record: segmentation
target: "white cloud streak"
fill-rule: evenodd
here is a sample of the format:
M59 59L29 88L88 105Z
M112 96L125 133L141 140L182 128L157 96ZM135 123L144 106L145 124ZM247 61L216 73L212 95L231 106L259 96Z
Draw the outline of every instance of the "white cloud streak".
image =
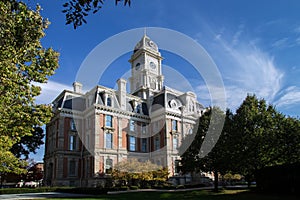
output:
M300 104L300 88L295 86L291 86L280 92L283 94L278 100L273 103L278 107L284 108L288 108L295 104Z
M41 104L49 104L64 90L73 90L71 86L63 84L53 81L49 80L48 82L44 84L36 83L35 85L39 86L42 88L41 95L39 95L36 99L36 103Z
M221 72L224 81L227 99L227 104L230 109L235 110L242 102L248 94L256 94L259 98L263 98L270 103L273 103L281 89L282 81L284 73L279 70L274 61L274 58L267 53L264 52L249 40L245 40L243 37L243 26L240 26L238 31L231 37L226 37L231 39L226 39L225 34L222 34L222 37L214 37L212 41L209 41L214 44L211 45L212 49L210 49L211 55ZM201 85L197 87L197 93L204 97L209 98L209 95L205 95L205 86ZM201 42L201 38L197 40ZM244 42L249 41L251 42Z

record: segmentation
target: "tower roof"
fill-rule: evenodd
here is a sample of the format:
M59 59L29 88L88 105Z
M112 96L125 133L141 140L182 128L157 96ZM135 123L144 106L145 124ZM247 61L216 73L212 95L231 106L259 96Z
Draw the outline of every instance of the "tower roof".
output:
M150 39L146 34L144 34L140 41L137 43L134 49L134 52L138 51L140 49L145 49L158 52L158 48L157 44Z

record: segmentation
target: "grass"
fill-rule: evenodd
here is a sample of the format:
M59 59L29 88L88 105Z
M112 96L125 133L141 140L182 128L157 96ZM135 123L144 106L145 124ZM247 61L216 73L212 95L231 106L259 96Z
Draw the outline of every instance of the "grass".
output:
M299 198L299 197L284 195L261 194L257 193L247 190L222 190L221 192L215 193L211 191L205 190L195 190L191 191L187 191L167 192L136 192L128 193L114 194L102 195L86 198L53 198L53 200L72 200L76 199L97 200L133 200L137 199L148 200L153 200L162 199L169 200L167 199L174 200L188 199L215 200L279 200L283 199L288 200L295 200Z

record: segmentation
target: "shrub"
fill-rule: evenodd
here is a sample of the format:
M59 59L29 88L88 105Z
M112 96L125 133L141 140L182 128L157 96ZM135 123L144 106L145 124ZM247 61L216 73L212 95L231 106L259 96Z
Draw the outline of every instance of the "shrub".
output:
M130 186L131 191L132 190L136 190L140 188L137 186Z

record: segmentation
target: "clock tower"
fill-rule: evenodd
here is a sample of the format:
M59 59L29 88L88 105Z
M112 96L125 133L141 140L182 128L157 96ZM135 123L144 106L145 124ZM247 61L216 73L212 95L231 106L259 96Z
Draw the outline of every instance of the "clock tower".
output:
M145 34L142 38L136 45L134 49L133 53L129 61L131 64L131 77L129 78L130 82L130 90L131 94L136 95L146 100L148 97L153 95L161 90L163 86L163 80L164 78L162 74L161 62L163 58L158 50L158 46Z

